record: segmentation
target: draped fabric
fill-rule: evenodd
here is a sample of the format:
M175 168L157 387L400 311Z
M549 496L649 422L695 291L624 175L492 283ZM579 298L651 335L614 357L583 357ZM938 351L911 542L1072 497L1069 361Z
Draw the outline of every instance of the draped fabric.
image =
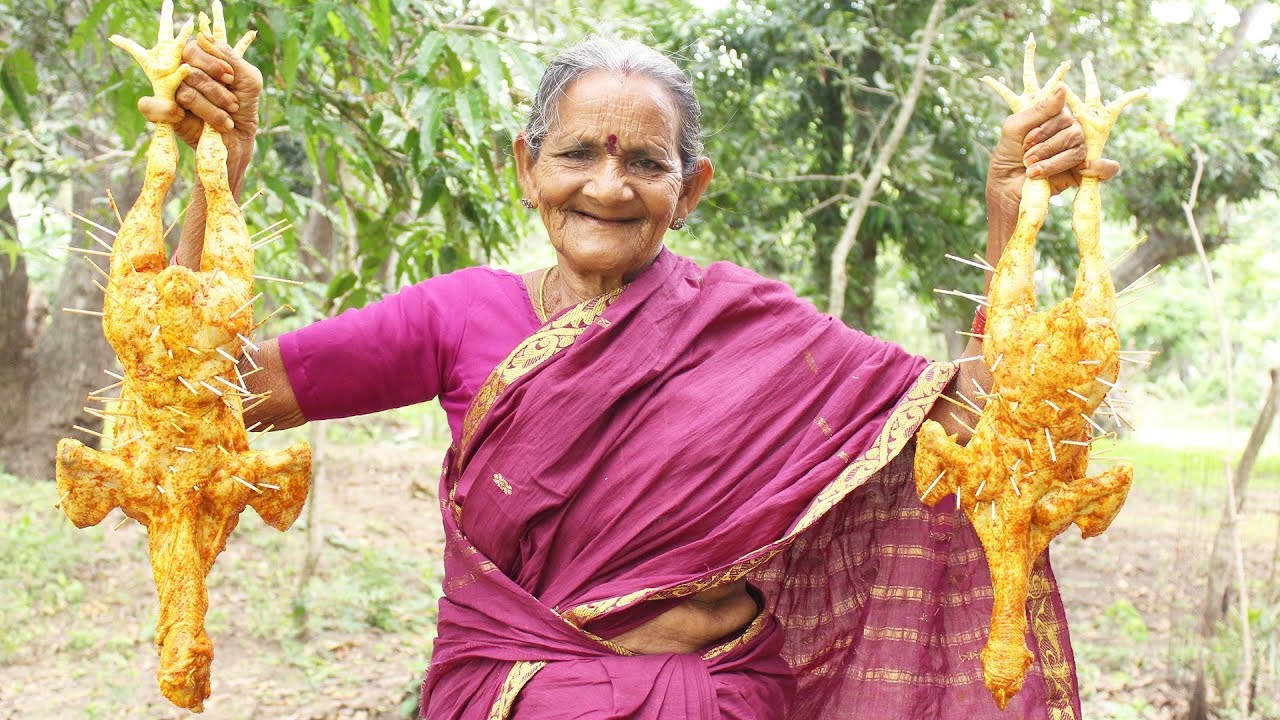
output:
M446 532L445 583L433 660L423 688L423 718L646 718L1029 717L1079 717L1065 624L1046 560L1037 574L1028 642L1038 659L1010 714L1000 715L983 686L979 656L991 608L990 582L979 544L960 514L919 504L910 478L912 437L955 367L930 363L848 328L795 297L789 288L726 263L700 267L666 252L630 286L563 312L528 338L495 369L469 409L461 441L447 457L440 490ZM763 612L741 635L692 655L636 656L600 635L655 606L745 577L761 595Z

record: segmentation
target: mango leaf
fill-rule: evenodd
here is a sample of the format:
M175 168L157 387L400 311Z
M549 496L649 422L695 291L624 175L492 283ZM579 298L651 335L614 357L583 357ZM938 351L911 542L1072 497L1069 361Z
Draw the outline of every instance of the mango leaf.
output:
M435 155L442 128L442 122L445 94L436 90L432 89L423 91L427 96L421 107L421 120L419 126L419 147L424 165L429 165L435 163Z
M356 273L350 270L344 270L336 276L330 283L326 291L326 297L331 300L336 299L346 294L355 286L358 279Z
M390 0L374 0L370 3L369 10L371 20L380 42L385 44L389 41L391 33L391 17L392 13L391 9Z
M415 66L418 73L429 81L437 64L441 52L444 48L446 43L445 34L438 32L431 32L423 41L415 60Z
M70 39L67 47L70 53L78 52L87 42L101 36L102 31L101 24L103 17L115 0L100 0L94 3L85 17L77 26Z
M38 85L34 61L29 53L21 48L13 48L0 65L0 89L24 124L30 128L32 121L27 96L35 91Z

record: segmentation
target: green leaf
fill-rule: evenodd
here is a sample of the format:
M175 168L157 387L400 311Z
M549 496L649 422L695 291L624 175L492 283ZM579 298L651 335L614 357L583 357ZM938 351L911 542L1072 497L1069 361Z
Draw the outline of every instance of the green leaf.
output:
M446 43L445 34L438 32L431 32L422 43L415 60L415 66L418 74L430 80L441 53Z
M505 86L506 70L501 58L498 48L493 42L473 42L473 49L485 90L491 103L495 105L501 103L505 95Z
M421 120L419 124L419 147L424 165L429 165L435 163L435 155L442 128L443 109L445 100L445 94L437 90L425 89L421 92L426 96L419 109Z
M372 0L369 7L370 17L378 37L381 43L385 44L389 42L391 34L391 9L390 0Z
M103 17L115 0L100 0L94 3L85 17L77 26L68 44L67 48L70 53L74 53L80 50L87 42L100 36L102 30L100 26Z
M350 270L344 270L335 277L330 283L326 292L326 297L331 300L336 299L346 294L355 286L357 279L356 273Z
M461 123L472 143L480 144L487 139L482 99L479 95L480 90L476 88L454 93L455 105Z
M0 89L22 121L28 128L33 124L27 96L35 91L38 86L35 64L30 54L22 48L14 48L4 59L3 64L0 64Z

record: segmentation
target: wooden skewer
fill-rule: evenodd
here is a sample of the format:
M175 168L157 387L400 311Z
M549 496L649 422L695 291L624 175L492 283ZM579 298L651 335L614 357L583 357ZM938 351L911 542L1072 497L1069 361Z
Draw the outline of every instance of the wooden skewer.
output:
M944 394L939 396L941 398L969 412L979 415L981 415L981 411L973 409L970 406L953 399Z
M984 357L980 355L971 356L959 358L951 361L956 364L960 364L966 362L977 360L980 360Z
M1102 428L1087 415L1081 413L1081 417L1082 417L1091 425L1095 428L1101 433L1106 434L1106 431Z
M1014 475L1010 475L1010 481L1016 496L1019 497L1021 496L1020 489L1016 482L1016 478Z
M281 489L278 485L262 482L257 484L262 487L277 491Z
M123 221L117 204L110 188L106 188L106 195L110 206L117 220L118 225L122 225Z
M286 304L281 306L269 314L261 320L254 326L253 331L260 327L276 314L286 309L293 310L292 306Z
M270 424L256 436L248 440L248 444L252 445L251 444L258 439L264 436L274 428L274 424Z
M971 400L961 392L957 390L957 395L975 411L979 414L983 411Z
M992 267L983 257L974 252L973 257L979 261L984 269L990 272L995 272L996 268Z
M174 448L175 450L186 453L194 453L193 449L189 447L175 445Z
M157 490L161 495L166 494L165 490L160 484L156 484L155 486Z
M90 393L90 396L97 396L104 392L114 389L123 385L125 381L123 379L119 380L119 381L105 387L95 390Z
M1157 285L1157 283L1153 281L1136 286L1132 284L1116 294L1117 298L1129 293L1135 293Z
M219 376L215 376L215 379L223 383L237 393L247 395L251 393L245 388L238 386Z
M1088 402L1089 398L1077 392L1072 389L1067 389L1066 392L1074 397L1083 401Z
M131 519L126 515L120 522L115 525L112 529L113 533L116 531Z
M114 252L113 246L97 236L93 232L86 230L86 234L92 239L107 250L110 254Z
M255 301L264 295L260 292L234 311L227 317L229 318L233 317L253 305Z
M1083 365L1097 365L1102 363L1102 361L1097 359L1087 359L1078 361L1078 364Z
M996 510L997 512L996 504L993 500L990 505L991 509L991 517L992 521L996 521L997 517Z
M126 378L121 374L108 370L104 368L103 372L109 376L123 382Z
M962 335L976 338L985 340L988 336L985 334L980 334L964 331L957 330L956 333Z
M994 271L994 269L987 263L985 261L980 263L970 260L949 254L945 254L944 257L963 264L988 271Z
M1089 447L1092 443L1088 442L1069 440L1064 439L1059 441L1058 440L1059 444L1065 444L1069 445L1078 446Z
M1132 358L1126 357L1122 355L1119 359L1122 362L1127 362L1139 365L1146 367L1150 367L1151 363L1150 361L1144 361Z
M86 310L75 308L62 307L62 311L74 314L93 316L98 317L104 317L104 312Z
M107 415L121 417L136 417L136 413L132 412L128 412L105 410L101 410L85 407L81 407L84 411L101 416L105 416Z
M249 239L252 241L264 234L271 232L281 225L290 221L286 218L284 218L273 223L252 235Z
M951 290L935 288L932 290L936 293L960 297L976 303L984 307L990 307L989 302L985 296L978 295L955 290Z
M249 405L244 407L242 410L242 413L246 413L255 408L267 400L269 396L263 396Z
M178 376L178 380L194 395L199 395L199 393L191 383L181 376Z
M71 426L75 429L108 441L112 440L112 438L108 436L103 434L83 427L78 425Z
M990 369L993 373L994 372L1002 360L1004 354L999 354L996 359L993 363Z
M215 352L216 352L233 363L234 364L238 363L238 359L231 355L221 348L215 348Z
M1057 461L1056 452L1054 448L1054 443L1051 436L1049 428L1044 428L1046 438L1048 447L1051 457L1051 461L1055 464Z
M975 435L977 433L976 429L975 429L966 423L953 413L948 413L952 418L963 427L968 430Z
M100 274L104 277L110 280L110 275L104 270L90 259L82 256L81 260L82 259Z
M257 275L252 276L257 280L269 282L275 282L295 286L302 286L306 284L301 281Z
M980 498L981 493L985 486L987 481L984 479L980 484L975 494L975 499Z
M181 434L186 434L186 431L181 425L171 420L167 422L173 427Z
M246 480L236 475L230 475L233 479L239 482L255 492L256 493L261 494L261 490L257 487L250 483Z
M241 334L237 333L236 337L255 352L259 352L260 348L253 343L250 339Z
M1162 264L1157 264L1130 283L1123 289L1117 293L1117 297L1135 289L1135 286L1146 279L1160 268ZM1155 285L1154 280L1150 284Z
M921 497L921 500L928 496L937 485L945 474L946 470L944 469L935 479L930 486L926 490Z
M113 253L103 251L93 250L85 248L79 248L72 246L63 246L55 249L59 249L82 254L89 255L106 257L110 258Z
M72 217L92 226L114 237L117 233L106 227L72 211L68 210L68 214Z
M1055 412L1061 412L1061 408L1058 405L1047 399L1043 401L1050 406Z
M199 381L199 384L212 392L219 397L222 397L223 393L213 386L205 381Z
M142 439L143 435L139 434L123 442L113 445L113 450L121 448L129 444L138 440Z
M253 195L246 200L240 205L241 209L245 208L251 203L264 194L265 190L264 188L259 188Z

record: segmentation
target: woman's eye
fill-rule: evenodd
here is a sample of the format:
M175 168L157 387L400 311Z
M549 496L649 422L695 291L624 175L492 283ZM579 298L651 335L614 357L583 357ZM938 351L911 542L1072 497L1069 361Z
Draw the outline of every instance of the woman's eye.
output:
M577 160L586 159L590 156L587 150L581 149L574 149L561 154L564 158Z
M654 160L646 158L642 158L634 161L633 165L642 170L652 172L660 171L664 169L661 164Z

